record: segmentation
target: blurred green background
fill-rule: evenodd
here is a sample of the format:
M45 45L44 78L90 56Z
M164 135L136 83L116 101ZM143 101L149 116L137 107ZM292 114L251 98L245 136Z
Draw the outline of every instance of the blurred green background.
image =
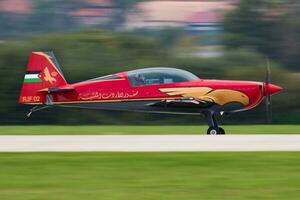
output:
M196 116L165 115L76 109L56 108L35 113L30 119L26 119L26 113L31 106L21 105L17 103L30 51L54 51L68 82L71 83L117 72L146 67L163 66L179 68L187 70L202 78L244 80L265 81L266 57L270 58L272 71L272 83L282 86L284 90L273 97L273 122L280 124L299 124L300 118L300 9L299 1L285 0L268 1L264 0L256 1L243 0L239 1L218 1L232 4L232 8L223 13L221 18L208 18L212 30L206 31L206 22L200 19L197 23L185 21L179 26L168 26L148 27L146 20L144 26L131 28L130 15L145 12L142 8L149 5L152 1L100 1L108 4L91 7L91 1L76 0L72 1L57 0L53 1L43 0L39 1L24 1L30 4L30 9L22 13L14 13L0 6L0 124L149 124L191 124L206 123L200 117ZM253 110L236 114L224 119L224 123L265 123L265 109L263 104ZM108 9L112 12L103 21L90 24L83 23L80 13L85 13L80 9ZM84 16L86 20L92 20Z

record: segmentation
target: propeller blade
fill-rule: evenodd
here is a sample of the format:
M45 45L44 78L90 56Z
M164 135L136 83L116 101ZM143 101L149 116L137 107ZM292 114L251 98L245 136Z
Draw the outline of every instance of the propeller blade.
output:
M267 62L266 71L266 76L264 85L265 95L266 109L266 113L267 123L272 123L272 106L271 95L268 90L269 89L265 89L269 86L267 85L270 84L271 80L271 74L270 63L268 58L266 58Z
M267 63L266 70L266 76L265 83L268 84L271 82L271 74L270 63L268 58L266 58Z
M272 123L272 105L271 96L269 95L267 95L265 100L266 104L266 113L267 123Z

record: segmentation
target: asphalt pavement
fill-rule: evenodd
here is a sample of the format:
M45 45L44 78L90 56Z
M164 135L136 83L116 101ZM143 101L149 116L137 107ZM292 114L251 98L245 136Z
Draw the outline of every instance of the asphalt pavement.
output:
M281 135L217 135L213 136L207 135L98 135L72 136L68 135L56 136L52 135L42 136L0 136L0 152L190 152L213 151L269 151L300 151L300 135L283 134Z

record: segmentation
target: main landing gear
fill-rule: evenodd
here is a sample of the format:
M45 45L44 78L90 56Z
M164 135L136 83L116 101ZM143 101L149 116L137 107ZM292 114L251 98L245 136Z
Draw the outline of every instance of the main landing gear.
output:
M215 115L215 113L213 112L206 112L205 115L206 118L208 123L209 127L207 131L207 135L224 135L225 133L224 129L218 126L217 121Z

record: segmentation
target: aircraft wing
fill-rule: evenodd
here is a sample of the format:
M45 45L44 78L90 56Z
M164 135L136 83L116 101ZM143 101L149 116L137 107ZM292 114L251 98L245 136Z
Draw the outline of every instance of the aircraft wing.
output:
M194 98L178 98L176 99L167 99L163 100L153 103L149 104L149 106L169 107L187 107L202 108L206 108L211 106L215 103L214 102L208 99L206 100L202 100Z

